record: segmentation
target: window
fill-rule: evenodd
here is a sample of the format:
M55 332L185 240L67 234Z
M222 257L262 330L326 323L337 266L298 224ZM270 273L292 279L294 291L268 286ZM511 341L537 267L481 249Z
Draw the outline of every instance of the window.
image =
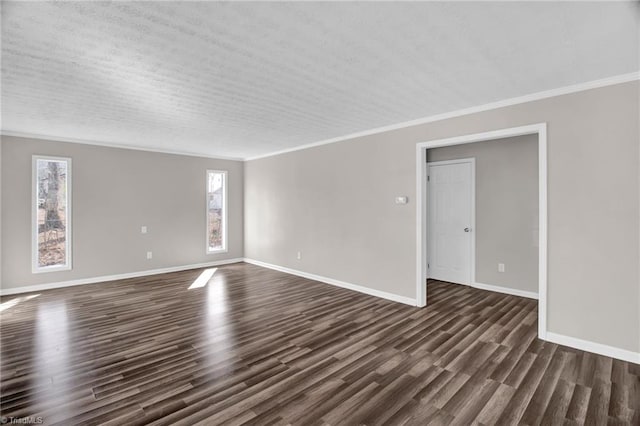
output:
M226 251L227 244L226 227L226 183L227 171L219 171L209 170L207 173L207 194L206 198L207 208L207 253L221 252Z
M65 158L33 156L33 190L32 195L33 211L32 215L33 233L33 246L32 267L33 273L66 270L71 269L71 159Z

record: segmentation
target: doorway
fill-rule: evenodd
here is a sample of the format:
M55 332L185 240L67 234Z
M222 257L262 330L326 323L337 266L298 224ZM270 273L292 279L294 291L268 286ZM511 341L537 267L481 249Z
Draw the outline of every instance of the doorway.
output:
M427 266L428 278L455 283L469 285L473 283L475 241L473 237L475 233L475 158L433 162L427 163L427 181L428 253Z
M465 144L524 135L537 135L538 141L538 274L538 337L546 340L547 306L547 143L546 123L537 124L485 132L423 142L416 145L416 216L417 223L416 248L416 305L421 308L427 305L426 281L428 276L427 259L429 252L428 244L427 201L427 149L455 145Z

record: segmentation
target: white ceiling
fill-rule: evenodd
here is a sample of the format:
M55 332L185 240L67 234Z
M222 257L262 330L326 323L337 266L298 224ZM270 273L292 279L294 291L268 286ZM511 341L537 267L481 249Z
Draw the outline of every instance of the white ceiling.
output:
M2 125L3 131L45 135L55 138L100 142L162 150L246 158L387 125L638 70L638 3L516 3L293 3L125 2L24 3L2 2Z

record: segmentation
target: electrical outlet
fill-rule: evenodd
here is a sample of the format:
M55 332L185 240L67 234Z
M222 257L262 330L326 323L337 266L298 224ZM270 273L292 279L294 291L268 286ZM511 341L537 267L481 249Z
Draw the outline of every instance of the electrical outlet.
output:
M146 255L147 257L147 259L152 259L153 254L152 253L151 251L148 251Z
M501 263L499 263L498 266L498 272L502 272L501 273L505 272L505 264Z
M398 196L396 197L395 198L395 204L407 204L408 202L408 197L406 196Z
M146 234L147 232L147 226L141 226L141 232L142 234Z
M301 253L299 250L297 253L297 260L300 260L301 258Z

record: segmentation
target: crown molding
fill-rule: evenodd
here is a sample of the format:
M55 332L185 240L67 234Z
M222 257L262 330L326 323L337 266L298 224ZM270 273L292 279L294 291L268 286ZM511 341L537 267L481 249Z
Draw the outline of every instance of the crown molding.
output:
M379 127L307 144L291 148L260 155L245 158L245 162L297 151L357 138L386 132L443 120L501 108L549 98L588 90L613 85L634 81L640 79L640 71L634 72L586 82L507 99L486 104L439 114L386 126Z
M177 150L168 150L126 145L101 141L86 140L1 129L0 135L7 136L41 139L54 141L86 144L114 148L134 150L195 157L236 161L251 161L274 156L353 139L438 121L535 101L578 92L629 82L640 80L640 71L634 72L581 83L507 99L412 120L353 133L281 150L249 157L240 157L218 156L201 153L185 152Z
M115 143L99 141L77 139L24 132L2 129L0 132L0 136L18 137L54 141L59 142L74 143L112 148L151 152L157 153L195 157L224 160L237 161L244 161L244 158L240 157L217 156L201 153L185 152L177 150L169 150L159 149L137 146L124 145Z

